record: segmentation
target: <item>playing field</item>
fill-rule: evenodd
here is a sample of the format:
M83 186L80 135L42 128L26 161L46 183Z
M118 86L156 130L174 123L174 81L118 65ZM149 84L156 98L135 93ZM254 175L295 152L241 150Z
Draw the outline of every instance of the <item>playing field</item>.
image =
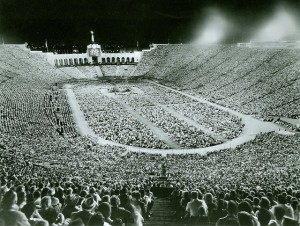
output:
M107 140L126 145L146 148L165 149L200 148L219 144L223 142L236 137L241 133L243 126L239 117L204 103L198 101L180 93L149 83L120 83L116 84L106 83L100 84L84 84L78 84L72 87L81 110L89 126L98 136Z

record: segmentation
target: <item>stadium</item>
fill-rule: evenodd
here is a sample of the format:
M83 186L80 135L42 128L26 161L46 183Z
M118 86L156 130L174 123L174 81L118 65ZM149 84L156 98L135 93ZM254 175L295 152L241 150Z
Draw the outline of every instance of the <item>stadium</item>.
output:
M151 44L149 48L118 52L108 52L97 40L97 33L90 32L86 48L80 53L59 53L47 50L39 51L33 49L27 44L0 44L0 187L0 225L133 225L248 225L299 225L300 197L300 154L300 41L254 41L243 43L208 42Z

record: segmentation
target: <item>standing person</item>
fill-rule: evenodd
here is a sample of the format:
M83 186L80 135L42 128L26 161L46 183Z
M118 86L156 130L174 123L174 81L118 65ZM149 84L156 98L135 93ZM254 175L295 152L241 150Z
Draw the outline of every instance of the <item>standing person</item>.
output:
M136 219L135 224L136 226L140 226L143 225L145 214L146 216L146 208L144 203L140 200L141 198L141 193L137 191L134 191L132 195L132 199L131 203L133 207L134 211L135 219Z
M187 204L189 203L191 199L190 200L190 195L188 191L184 191L182 194L182 197L180 201L180 217L184 217L185 216L184 212L186 211Z
M130 226L142 226L144 221L144 220L141 214L139 213L131 202L131 201L128 195L127 196L124 200L124 208L129 211L130 211L131 215L131 217L129 218L133 219L133 222L127 224Z
M210 219L213 212L216 208L217 207L215 203L214 204L213 195L210 193L206 193L204 197L205 202L207 206L207 215L209 218Z
M141 193L137 191L135 191L134 193L133 191L132 198L132 203L133 205L136 209L141 215L143 217L147 216L146 215L146 208L145 203L141 201Z
M193 191L191 194L191 201L187 203L186 210L188 217L188 222L191 224L195 224L199 215L199 210L201 206L204 208L201 200L198 199L198 193L197 191Z
M146 190L144 197L145 200L147 201L146 208L147 213L146 214L148 219L150 217L152 213L151 214L151 210L154 204L154 200L155 198L153 194L150 190Z

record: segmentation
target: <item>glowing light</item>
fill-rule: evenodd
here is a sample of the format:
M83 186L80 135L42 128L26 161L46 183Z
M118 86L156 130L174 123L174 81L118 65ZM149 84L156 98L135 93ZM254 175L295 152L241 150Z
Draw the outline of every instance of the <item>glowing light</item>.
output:
M214 9L214 10L210 9L204 22L203 26L197 28L196 34L196 38L194 39L194 43L197 44L206 44L219 43L224 39L227 34L230 24L227 18L223 15L219 11Z
M293 10L286 8L288 7L279 6L274 13L271 18L267 20L255 34L252 39L252 40L259 41L277 41L291 39L299 39L300 33L300 25L298 21L299 21L296 15L293 11Z

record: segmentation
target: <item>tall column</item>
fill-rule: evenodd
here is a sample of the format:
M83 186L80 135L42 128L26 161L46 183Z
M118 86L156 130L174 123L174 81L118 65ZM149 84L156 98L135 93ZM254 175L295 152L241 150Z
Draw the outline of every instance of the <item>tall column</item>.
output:
M94 34L92 30L91 32L91 40L93 44L94 42Z

